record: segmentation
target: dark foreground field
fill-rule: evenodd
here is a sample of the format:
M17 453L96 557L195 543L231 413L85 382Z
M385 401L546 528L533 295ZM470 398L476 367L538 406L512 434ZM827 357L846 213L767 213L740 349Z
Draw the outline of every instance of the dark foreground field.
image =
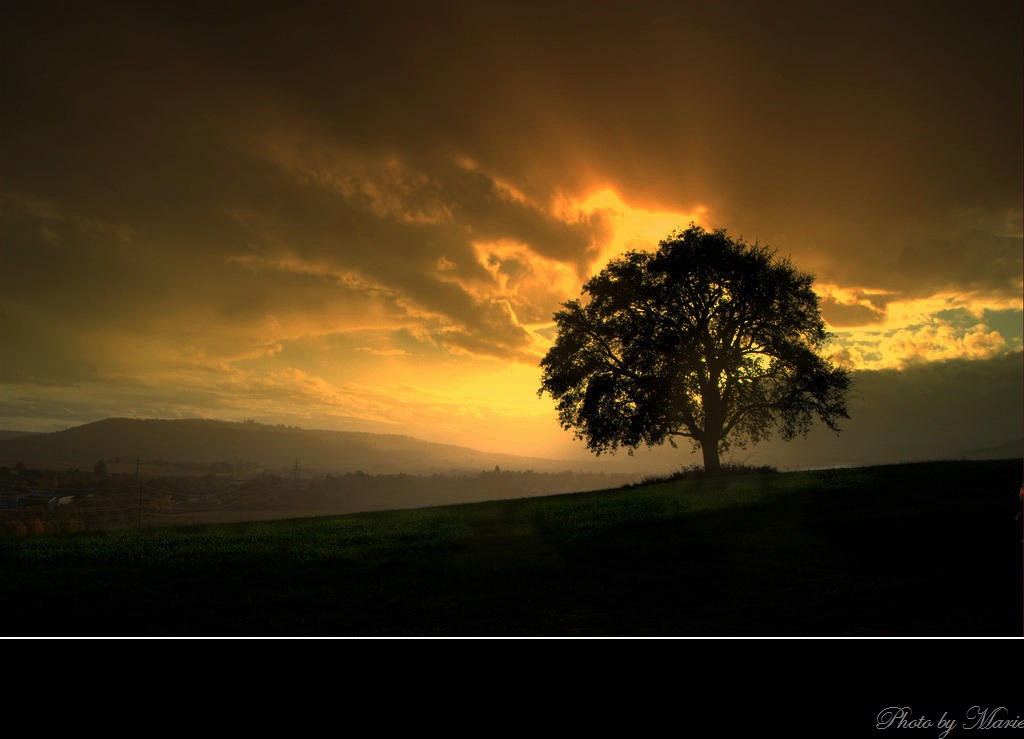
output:
M134 530L0 541L0 619L6 636L1021 636L1022 553L1020 511L1021 460L958 462L727 477L522 500L285 521Z

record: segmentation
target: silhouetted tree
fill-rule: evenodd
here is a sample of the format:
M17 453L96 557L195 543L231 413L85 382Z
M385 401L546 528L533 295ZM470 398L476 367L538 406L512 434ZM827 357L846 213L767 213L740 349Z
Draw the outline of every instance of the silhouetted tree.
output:
M559 335L541 363L543 377L539 395L547 392L555 400L562 427L573 430L597 455L624 447L632 453L640 444L652 446L683 437L702 450L706 472L720 471L720 454L733 445L742 447L768 438L777 430L786 441L809 431L815 416L838 433L838 419L848 418L845 397L850 385L850 374L819 354L828 337L810 275L799 271L767 247L730 238L724 230L707 231L693 223L687 230L671 234L654 253L633 251L613 261L582 287L585 302L569 301L554 315Z

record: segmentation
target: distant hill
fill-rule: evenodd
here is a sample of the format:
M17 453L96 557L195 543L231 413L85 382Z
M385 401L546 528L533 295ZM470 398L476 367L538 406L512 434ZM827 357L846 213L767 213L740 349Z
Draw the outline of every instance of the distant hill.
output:
M0 430L0 441L8 439L32 435L37 432L10 430Z
M979 449L972 449L964 452L955 458L970 460L1013 459L1024 457L1024 443L1018 441L1014 441Z
M19 462L31 467L91 469L98 460L105 460L110 471L128 471L138 462L148 472L191 474L203 471L227 471L241 473L271 469L292 469L296 462L302 471L433 474L488 470L498 466L504 469L552 472L581 467L578 463L482 452L468 448L425 441L402 435L304 429L247 422L239 423L200 419L170 420L113 418L50 433L20 434L13 432L0 433L0 465L12 466Z

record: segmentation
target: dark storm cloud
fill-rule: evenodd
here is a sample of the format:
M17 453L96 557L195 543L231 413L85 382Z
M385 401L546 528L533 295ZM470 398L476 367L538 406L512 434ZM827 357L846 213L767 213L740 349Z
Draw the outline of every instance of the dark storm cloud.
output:
M730 452L735 462L754 465L769 464L785 469L900 463L943 459L1020 457L1024 445L1024 416L1020 413L1024 397L1021 379L1024 368L1024 355L1018 352L993 359L981 360L955 360L919 364L902 371L890 370L853 372L854 388L849 400L850 418L839 425L843 429L838 435L819 424L807 437L788 442L778 439ZM689 448L658 447L637 452L640 465L671 470L688 461Z
M293 290L294 269L277 276L240 270L232 259L256 255L272 260L287 255L313 262L330 271L356 274L415 308L438 313L500 355L520 353L528 337L505 313L435 276L438 259L448 260L465 280L489 280L471 245L477 240L511 239L527 243L539 253L582 264L602 230L597 220L566 224L508 192L486 174L453 164L453 152L416 148L430 132L414 105L364 129L380 110L394 107L396 71L354 51L344 36L329 43L359 57L300 69L291 65L332 51L325 46L306 47L300 38L318 28L300 22L294 48L270 29L222 16L207 23L160 8L149 13L136 6L120 14L97 12L70 18L56 12L21 13L19 33L8 33L12 59L3 83L15 102L4 113L11 134L3 151L4 216L10 313L31 313L49 322L53 344L65 343L80 321L93 326L142 322L151 330L167 315L201 307L234 321L294 309L321 309L330 280ZM309 135L289 170L250 144L288 147L296 132ZM335 109L324 110L324 95L354 77L349 64L358 68L359 108L346 110L346 95L330 96ZM395 160L397 149L401 164L397 180L382 163ZM74 226L80 220L112 225L90 230ZM266 37L268 45L253 50L244 40ZM309 139L322 146L308 160ZM37 283L44 274L49 288L41 295ZM134 236L135 244L123 249L124 234ZM43 196L46 209L29 207ZM334 20L348 29L348 16ZM440 211L444 222L429 222Z
M1017 296L1021 269L1021 8L1006 2L851 3L641 2L628 3L320 3L279 5L162 3L82 4L15 3L4 8L0 166L3 239L3 339L20 353L1 370L11 376L61 382L90 376L103 361L103 327L129 333L160 330L179 340L220 323L217 341L267 317L336 315L344 327L370 293L396 321L424 313L438 341L503 357L528 357L529 336L518 323L549 314L556 304L517 304L486 289L493 279L473 244L504 240L525 243L533 253L583 269L609 234L599 214L569 223L550 213L551 199L609 185L633 202L683 210L706 202L715 226L771 244L831 282L922 296L940 289L979 289Z
M959 360L918 364L901 372L893 370L855 372L855 391L850 403L851 419L843 425L847 430L836 438L822 432L805 450L792 449L789 454L794 458L802 452L819 456L819 464L844 464L896 462L975 456L1019 456L1024 438L1024 418L1021 413L1024 396L1021 380L1024 372L1024 356L1018 352L993 359L979 361Z
M414 156L464 153L539 198L598 174L614 179L632 196L683 205L714 198L727 227L780 235L806 212L811 229L819 212L867 223L895 215L930 218L963 204L1000 209L1019 205L1021 11L1014 3L996 2L860 3L473 3L437 4L325 3L282 6L155 4L81 8L76 15L44 9L14 14L8 33L10 87L17 94L14 133L38 155L49 148L90 166L103 159L113 175L150 171L155 181L204 159L204 142L219 116L265 116L269 106L320 121L328 134L362 151L399 151ZM170 142L160 133L170 122L176 128ZM129 160L109 161L119 149Z
M306 270L353 282L367 292L382 295L402 313L437 315L450 324L435 334L440 341L462 336L454 343L463 348L474 347L489 355L512 358L528 358L529 336L502 301L479 294L494 286L494 277L482 262L474 244L505 240L528 244L534 253L580 264L604 232L600 218L592 217L567 224L511 193L484 175L444 162L426 172L415 170L393 158L386 164L367 166L341 158L322 160L317 167L291 151L277 154L282 175L267 206L236 215L246 246L231 258L259 257L255 263L283 271ZM547 317L558 303L542 306ZM301 295L288 296L301 304Z

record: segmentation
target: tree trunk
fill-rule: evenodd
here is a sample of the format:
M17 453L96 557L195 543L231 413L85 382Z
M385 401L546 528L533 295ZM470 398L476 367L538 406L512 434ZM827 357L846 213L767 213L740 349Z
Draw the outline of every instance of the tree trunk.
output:
M702 403L705 415L703 432L701 440L704 462L704 469L706 474L714 474L719 472L721 468L719 454L718 443L722 436L725 415L722 399L719 394L717 386L718 373L711 373L711 382L702 393Z
M704 461L704 469L706 473L718 473L721 469L720 459L717 445L717 440L714 441L702 443L702 449Z

